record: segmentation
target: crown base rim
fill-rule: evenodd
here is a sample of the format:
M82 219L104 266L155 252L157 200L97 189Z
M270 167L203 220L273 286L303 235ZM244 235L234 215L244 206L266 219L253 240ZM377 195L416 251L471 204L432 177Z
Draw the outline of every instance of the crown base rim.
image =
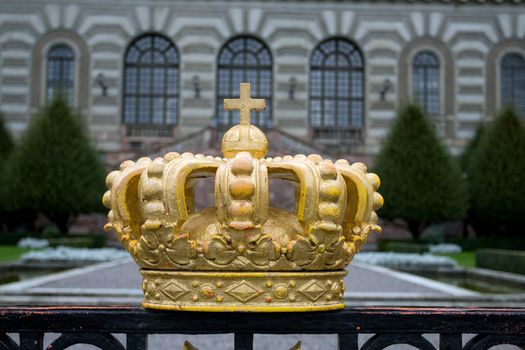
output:
M178 311L225 312L302 312L339 310L345 307L343 297L345 287L344 278L347 270L327 271L273 272L236 272L151 270L142 269L144 298L143 307L150 309Z
M300 306L296 305L282 306L235 305L227 306L208 306L186 305L170 305L158 304L143 302L142 306L148 309L170 311L175 311L206 312L277 312L281 313L298 312L313 312L332 311L344 309L345 305L344 303L340 303L324 305L306 305Z

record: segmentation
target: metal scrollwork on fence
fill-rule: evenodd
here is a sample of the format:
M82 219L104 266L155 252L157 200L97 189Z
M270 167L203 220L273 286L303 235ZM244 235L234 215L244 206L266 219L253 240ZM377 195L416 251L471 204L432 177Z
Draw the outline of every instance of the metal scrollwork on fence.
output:
M101 349L106 350L127 350L113 335L105 333L90 333L86 334L78 333L65 333L55 340L47 347L48 349L59 350L67 349L69 347L73 345L80 344L85 344L92 345Z
M525 349L525 336L518 337L513 335L507 335L485 334L479 334L470 340L465 346L462 350L481 350L488 349L494 346L501 345L514 345L522 349Z
M0 350L12 350L17 349L19 348L17 343L10 337L6 334L4 333L0 333Z
M434 346L426 339L422 335L418 334L376 334L364 344L361 348L361 350L380 350L392 345L404 344L409 345L421 350L436 350Z

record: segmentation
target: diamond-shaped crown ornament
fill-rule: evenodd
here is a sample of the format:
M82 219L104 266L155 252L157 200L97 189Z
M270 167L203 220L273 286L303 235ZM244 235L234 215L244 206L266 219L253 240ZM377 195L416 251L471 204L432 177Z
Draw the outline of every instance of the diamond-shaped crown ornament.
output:
M103 203L110 209L106 228L116 231L121 243L141 268L144 297L143 306L151 309L202 311L263 311L274 312L331 310L343 308L346 267L363 244L372 230L380 231L375 210L382 206L384 200L377 191L380 183L378 176L368 172L363 163L349 164L344 158L334 162L317 154L264 158L268 150L268 141L261 130L250 124L250 110L264 110L266 100L250 98L250 84L240 84L240 99L224 99L225 110L240 110L240 123L226 132L222 141L223 158L189 153L168 153L162 158L142 158L137 161L124 161L118 170L110 173L105 180L109 189L103 196ZM269 206L270 177L292 182L296 190L296 207L293 213ZM194 190L197 179L215 178L215 207L198 211L194 210Z

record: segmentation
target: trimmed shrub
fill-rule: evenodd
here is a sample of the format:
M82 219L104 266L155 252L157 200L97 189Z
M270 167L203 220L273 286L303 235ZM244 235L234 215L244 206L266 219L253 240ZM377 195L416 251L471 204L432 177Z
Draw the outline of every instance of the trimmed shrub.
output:
M10 225L13 220L14 215L6 210L9 198L8 197L5 189L7 182L5 175L5 168L8 159L14 147L14 143L11 135L9 131L6 127L4 121L3 115L0 112L0 231L7 231Z
M469 217L478 235L492 236L497 235L523 235L523 214L525 210L525 188L523 181L525 170L525 128L511 108L502 111L491 125L487 127L471 157L468 166L469 194L471 203Z
M517 238L508 238L489 237L485 238L474 238L452 239L447 242L460 245L464 251L473 251L479 249L491 248L498 249L506 249L525 250L525 240Z
M438 254L445 254L460 253L462 250L461 246L456 244L448 243L432 244L424 242L418 241L419 242L413 241L402 240L398 241L388 241L382 242L380 246L378 241L378 251L389 252L412 253L426 253L428 252Z
M23 239L26 238L30 237L37 238L40 236L39 235L35 233L23 232L3 232L0 236L0 245L17 245L18 242Z
M104 234L73 234L66 236L53 236L47 239L51 246L70 246L74 247L97 248L105 247L107 242L107 236ZM26 238L46 238L35 233L20 232L19 233L8 232L0 235L0 245L17 245L22 240Z
M485 132L486 127L482 124L477 128L477 129L473 139L471 140L465 149L462 155L461 156L461 163L462 169L466 171L472 158L472 156L477 148Z
M101 248L105 246L107 240L105 235L98 235L71 235L67 237L54 238L48 239L50 247L54 247L63 246L85 248Z
M408 270L435 270L441 268L452 268L457 267L457 262L452 258L444 256L437 256L429 254L406 253L384 252L361 252L354 257L354 261L369 264L382 266L395 269Z
M476 251L476 266L478 267L521 274L525 274L525 252L521 251L490 249L481 249Z
M461 166L464 172L468 172L469 165L471 161L473 155L478 147L481 140L485 132L486 128L485 124L480 124L477 129L473 139L469 143L465 149L461 157ZM470 203L470 195L469 197L469 209L465 218L463 226L463 237L468 237L468 228L469 226L473 228L478 227L482 227L476 221L472 214L472 207ZM467 190L470 183L467 180Z
M3 116L0 112L0 172L2 169L2 167L6 159L10 154L14 147L14 143L11 135L5 125Z
M491 248L498 249L502 249L525 250L525 240L518 238L508 238L489 237L485 238L471 238L447 239L445 243L456 244L461 247L463 251L473 251L479 249ZM389 239L381 237L377 239L377 246L379 251L395 250L391 247L410 245L410 244L425 245L431 244L432 242L428 240Z
M380 251L393 252L416 253L423 253L428 251L428 245L426 244L415 243L411 241L407 241L401 242L392 241L390 242L385 242L382 246Z
M10 210L32 210L42 213L52 221L61 233L67 233L72 220L77 214L102 210L101 199L104 189L104 170L82 127L80 118L75 115L62 97L58 94L31 122L26 133L20 143L11 156L7 167L8 195L10 199Z
M419 237L424 228L431 224L462 219L465 215L467 208L467 200L465 184L459 166L449 155L445 147L439 140L430 121L426 118L421 109L414 105L408 105L401 109L395 122L376 160L374 171L381 177L381 193L385 199L385 203L381 211L381 217L387 219L401 219L405 221L414 238Z

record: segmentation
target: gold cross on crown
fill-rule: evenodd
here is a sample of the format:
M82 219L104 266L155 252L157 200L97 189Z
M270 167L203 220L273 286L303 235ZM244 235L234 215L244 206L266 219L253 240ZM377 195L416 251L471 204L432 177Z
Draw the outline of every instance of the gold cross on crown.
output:
M240 125L250 125L250 111L263 111L266 106L266 99L252 99L250 95L251 93L251 87L250 83L240 83L240 98L236 99L224 99L224 111L239 110L240 112Z

